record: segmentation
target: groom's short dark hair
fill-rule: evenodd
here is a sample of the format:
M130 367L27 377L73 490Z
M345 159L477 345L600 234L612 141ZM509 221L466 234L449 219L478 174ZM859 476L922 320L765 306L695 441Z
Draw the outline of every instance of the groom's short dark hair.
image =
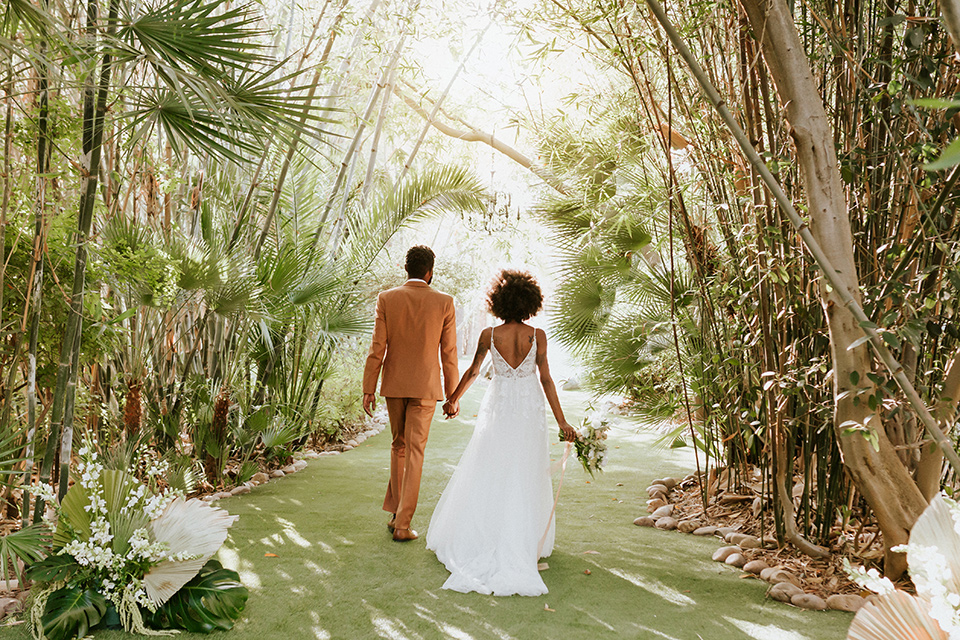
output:
M421 279L425 277L427 273L433 269L434 265L435 254L429 247L422 245L418 245L410 248L406 254L405 269L409 277Z

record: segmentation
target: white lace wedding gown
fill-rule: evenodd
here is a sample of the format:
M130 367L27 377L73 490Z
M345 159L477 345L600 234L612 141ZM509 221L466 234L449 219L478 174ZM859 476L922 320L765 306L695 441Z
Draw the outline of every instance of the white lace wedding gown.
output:
M484 594L537 596L548 592L538 570L538 546L546 531L541 557L549 556L554 546L554 525L551 514L553 504L544 395L537 374L535 337L530 350L517 369L511 368L492 344L494 376L481 404L473 434L432 516L426 536L426 544L451 573L442 588L463 592L475 591Z

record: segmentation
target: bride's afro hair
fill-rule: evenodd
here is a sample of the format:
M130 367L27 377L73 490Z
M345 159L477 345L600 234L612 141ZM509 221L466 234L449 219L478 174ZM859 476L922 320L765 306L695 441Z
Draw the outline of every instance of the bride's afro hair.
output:
M493 315L506 322L514 321L522 322L536 315L542 307L543 297L541 290L536 280L529 272L505 269L495 277L487 294L488 307Z

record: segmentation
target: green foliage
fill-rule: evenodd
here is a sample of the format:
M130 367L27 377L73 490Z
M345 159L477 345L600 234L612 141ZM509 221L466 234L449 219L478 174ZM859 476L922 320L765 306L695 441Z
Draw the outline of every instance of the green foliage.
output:
M19 580L23 583L23 573L19 568L19 562L23 562L26 566L31 566L43 557L50 542L50 532L44 525L37 524L12 532L0 537L0 584L4 583L11 570Z
M103 497L113 536L112 548L115 554L124 555L129 548L129 539L135 530L146 526L148 522L145 514L134 509L123 509L132 493L140 484L134 477L123 471L106 468L102 473ZM60 549L73 539L87 540L91 534L91 521L89 512L86 508L91 503L85 488L78 481L68 491L61 503L61 515L56 532L53 537L53 549Z
M196 576L153 613L148 613L144 618L148 626L159 629L181 629L195 633L208 633L218 630L230 630L243 611L248 597L248 590L239 582L239 576L235 571L224 569L220 563L211 558Z
M30 580L41 583L51 583L65 581L80 569L79 563L71 556L67 554L50 555L43 559L30 565L26 570L26 575Z
M62 587L49 595L42 617L43 634L50 640L69 640L86 637L91 629L100 623L107 610L107 602L101 594L92 588L74 587Z

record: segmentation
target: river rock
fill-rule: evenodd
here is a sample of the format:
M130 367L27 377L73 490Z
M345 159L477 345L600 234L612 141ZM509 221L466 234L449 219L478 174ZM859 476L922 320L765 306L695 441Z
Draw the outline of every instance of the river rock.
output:
M805 593L802 593L792 596L790 601L793 605L804 609L822 611L827 609L827 605L823 598L813 594ZM783 584L790 584L788 583L780 583Z
M359 443L354 439L349 439L345 444L350 447L353 448L357 447Z
M743 567L744 571L754 574L760 574L763 570L768 568L768 565L764 561L760 560L754 560L746 563Z
M286 475L284 471L277 469L279 470L275 470L269 475L274 478L281 478L285 476Z
M291 464L281 468L281 470L285 475L289 475L293 474L297 472L297 470L294 466L294 465Z
M715 534L725 539L728 534L739 531L740 526L735 526L733 527L718 527Z
M0 577L0 591L5 591L12 592L18 590L20 585L18 580L13 578L4 580Z
M666 501L660 498L654 498L647 501L647 511L651 513L664 506L668 504Z
M724 562L728 565L740 568L744 566L747 561L745 557L740 553L733 553L726 558Z
M780 569L776 567L768 567L761 570L759 575L762 580L769 581L770 577L777 571Z
M676 529L678 525L678 521L674 518L669 516L665 516L657 519L655 524L656 528L664 530L672 530Z
M254 483L258 484L263 484L269 481L269 477L266 473L260 472L256 472L251 479Z
M770 575L769 581L773 584L788 582L800 588L800 581L797 576L790 572L782 569L779 569Z
M715 526L704 526L694 530L692 533L697 536L709 536L715 534L717 527Z
M792 603L793 596L802 595L803 591L797 586L788 582L775 584L768 590L767 595L773 599L787 603Z
M857 612L866 602L864 598L855 594L835 594L830 596L826 600L826 605L828 609L852 612Z
M668 490L671 490L679 484L680 480L676 478L662 478L664 479L657 481L667 487Z
M735 553L739 553L740 549L734 546L729 546L725 547L718 548L714 553L711 560L718 562L725 562L727 558L731 555Z
M250 487L243 485L233 488L230 492L231 495L234 496L251 493L249 492L251 491Z
M231 497L233 495L229 492L225 491L221 492L219 492L215 495L217 499L223 499Z
M643 516L635 519L634 524L638 526L653 527L655 526L656 520L655 518L648 516Z
M698 520L692 519L680 521L677 528L680 532L685 533L691 533L700 528L701 523Z
M660 495L665 496L668 492L667 488L661 484L653 484L647 488L648 495L652 498L660 496Z
M316 459L320 457L319 453L315 451L309 451L305 453L304 452L303 458L306 460L311 460Z
M304 460L296 460L292 465L295 471L300 471L306 468L309 464Z
M738 544L741 548L746 549L757 549L761 547L761 543L760 539L754 536L749 535L745 535Z
M14 598L9 598L5 597L0 599L0 617L13 612L17 610L19 606L19 602Z
M657 518L672 516L674 509L674 505L670 504L666 504L652 512L652 517Z
M215 495L206 495L201 498L202 501L207 502L212 502L216 500L216 499Z

